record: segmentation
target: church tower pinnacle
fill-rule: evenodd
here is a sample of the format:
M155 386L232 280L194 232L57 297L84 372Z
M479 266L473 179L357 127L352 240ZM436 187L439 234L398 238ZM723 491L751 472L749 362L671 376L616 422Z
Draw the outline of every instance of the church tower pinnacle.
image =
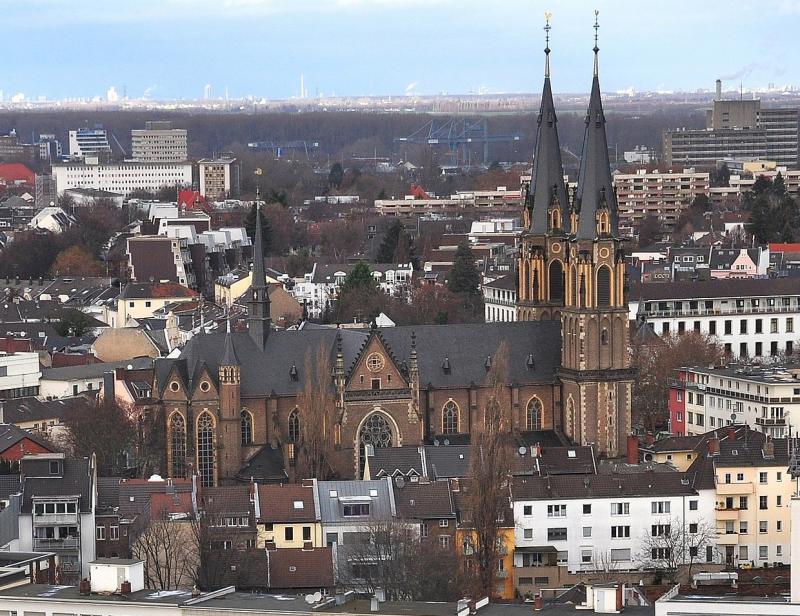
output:
M256 209L251 290L251 294L248 304L248 330L251 337L262 350L265 346L271 328L270 301L265 275L260 202L256 200Z

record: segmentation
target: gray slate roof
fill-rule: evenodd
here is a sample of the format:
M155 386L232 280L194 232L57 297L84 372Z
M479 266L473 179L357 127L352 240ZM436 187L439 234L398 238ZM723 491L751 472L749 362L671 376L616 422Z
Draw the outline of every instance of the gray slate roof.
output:
M98 363L75 366L68 366L56 368L47 368L42 370L42 380L72 380L86 378L97 378L102 377L104 373L112 371L116 368L124 368L130 365L135 369L143 369L152 367L152 359L148 357L143 358L136 358L126 361L103 363Z
M90 512L92 504L92 482L90 472L90 461L86 458L81 459L63 458L63 476L31 476L31 474L44 475L48 473L47 466L49 460L29 460L25 459L21 462L23 477L23 499L21 511L25 513L32 513L32 497L59 496L79 496L79 511L84 512Z
M389 519L395 515L394 496L389 479L368 481L349 480L341 481L322 481L317 484L321 520L323 524L361 524L372 521ZM369 500L371 505L369 518L348 518L342 516L342 496L345 500L349 497L361 497ZM370 496L370 490L377 490L377 496ZM335 491L337 496L331 496L331 491Z
M483 383L486 378L485 359L496 352L501 342L505 341L509 348L509 381L521 384L554 383L560 362L561 335L559 322L534 322L409 326L385 328L377 330L399 365L410 359L412 331L416 334L421 387L451 388ZM329 349L331 361L335 359L337 331L341 332L344 360L348 373L370 335L369 330L305 328L301 330L270 332L264 351L260 349L246 332L231 332L231 343L242 366L242 397L247 398L267 396L274 392L278 395L295 395L303 388L305 360L307 356L313 357L320 347ZM226 332L196 335L187 344L178 359L156 360L157 381L162 392L173 367L191 391L205 364L214 379L218 373L219 359L223 356ZM298 378L294 381L290 375L292 365L297 366ZM450 362L449 374L441 367L446 356ZM528 369L527 356L532 354L534 366Z
M587 475L559 475L547 477L514 477L512 490L514 500L586 499L597 498L614 498L675 496L696 494L689 480L683 473L657 473L647 471L638 473Z

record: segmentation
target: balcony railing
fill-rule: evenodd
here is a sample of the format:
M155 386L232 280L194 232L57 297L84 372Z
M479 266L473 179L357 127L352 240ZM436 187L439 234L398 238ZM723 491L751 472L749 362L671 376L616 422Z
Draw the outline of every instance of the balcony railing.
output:
M345 393L345 400L350 401L390 400L411 398L411 388L404 389L382 389L374 390L370 389L366 390L349 391Z
M796 304L786 306L782 305L778 306L752 306L712 309L701 308L691 309L677 309L673 308L665 310L646 310L642 312L649 317L664 318L700 316L717 316L758 314L781 313L794 313L800 310ZM683 269L677 266L676 269Z
M43 551L64 550L76 550L79 546L79 538L66 538L62 539L50 538L34 538L34 549Z
M79 520L77 513L60 513L56 514L34 514L33 521L34 526L74 525L77 525Z
M785 426L786 422L785 418L775 418L757 417L755 421L756 425L773 426Z
M717 494L721 496L731 495L752 494L754 490L752 482L739 482L735 483L717 483Z

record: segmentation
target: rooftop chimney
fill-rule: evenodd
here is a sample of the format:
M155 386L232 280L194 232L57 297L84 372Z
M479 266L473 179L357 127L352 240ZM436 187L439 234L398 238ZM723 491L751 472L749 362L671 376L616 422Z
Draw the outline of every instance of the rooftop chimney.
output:
M727 431L727 437L728 441L735 441L736 439L736 431L734 427L732 426L728 426Z
M638 453L639 441L637 436L632 434L627 436L627 463L633 465L638 464Z
M774 443L770 437L768 437L763 446L763 457L766 459L774 459Z
M719 454L720 446L719 441L719 437L713 436L709 438L707 446L709 456L714 456Z
M645 441L646 439L646 444L649 446L653 445L655 441L655 438L652 432L648 431L646 434Z
M722 100L722 83L720 79L716 79L716 93L715 100Z

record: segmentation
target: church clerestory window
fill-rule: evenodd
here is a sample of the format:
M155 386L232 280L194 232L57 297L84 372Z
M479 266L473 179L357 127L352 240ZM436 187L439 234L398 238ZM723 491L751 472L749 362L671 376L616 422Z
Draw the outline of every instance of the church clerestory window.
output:
M542 430L542 417L543 407L541 401L535 397L528 401L526 409L526 431Z
M373 449L389 447L393 446L393 436L390 424L384 415L378 413L374 413L367 418L362 427L359 434L360 446L359 466L363 471L366 457L366 447L370 445Z
M298 443L300 439L300 421L298 409L294 409L289 415L288 420L288 439L290 443Z
M443 407L442 416L442 434L454 434L458 433L458 407L453 400L449 400Z
M249 411L243 409L240 414L241 418L241 441L242 445L250 445L253 441L253 418Z
M171 444L171 476L174 478L182 478L186 476L186 427L184 419L180 414L176 412L171 416L169 428Z
M197 447L198 473L203 487L210 487L214 486L215 480L215 463L214 440L214 421L211 415L207 412L203 412L198 419L197 428Z

